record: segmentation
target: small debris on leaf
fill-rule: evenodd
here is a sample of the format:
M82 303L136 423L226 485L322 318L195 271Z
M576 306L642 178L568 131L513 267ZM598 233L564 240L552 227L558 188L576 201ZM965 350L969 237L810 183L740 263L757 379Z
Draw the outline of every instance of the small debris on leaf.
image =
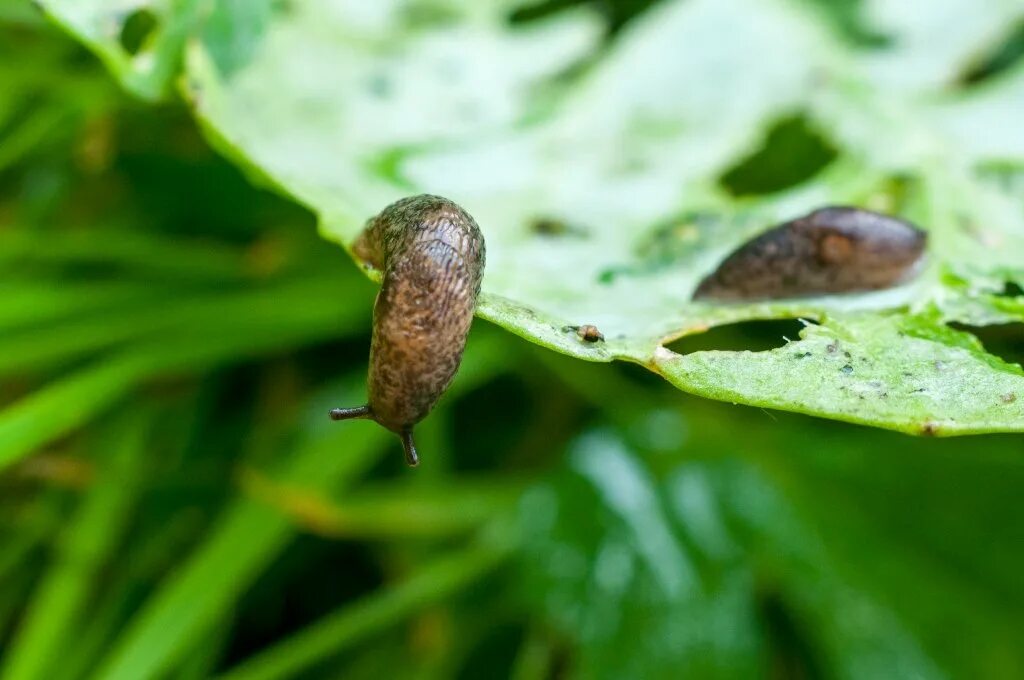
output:
M577 326L564 326L562 329L563 332L574 332L583 341L591 343L605 340L604 336L596 326L588 324Z

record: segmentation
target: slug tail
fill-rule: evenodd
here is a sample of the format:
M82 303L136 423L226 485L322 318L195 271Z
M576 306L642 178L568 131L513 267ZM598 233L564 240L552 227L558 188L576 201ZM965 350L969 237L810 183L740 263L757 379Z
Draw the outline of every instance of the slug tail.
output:
M405 451L405 456L407 464L412 467L418 466L419 462L418 454L415 445L411 428L401 433L402 444Z
M339 421L353 419L368 418L372 418L372 414L369 406L365 405L360 407L350 408L338 408L332 409L329 413L330 418L335 421Z

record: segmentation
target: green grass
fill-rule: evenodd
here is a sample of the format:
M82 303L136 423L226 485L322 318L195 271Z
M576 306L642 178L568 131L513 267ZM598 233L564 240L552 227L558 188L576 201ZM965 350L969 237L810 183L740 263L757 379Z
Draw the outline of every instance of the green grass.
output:
M121 93L97 61L21 3L0 0L0 354L0 680L337 678L772 677L1019 677L1024 674L1024 517L1019 502L1024 466L1019 438L991 435L954 441L919 438L689 397L636 365L580 363L477 320L458 379L417 433L423 463L406 469L396 437L369 422L331 423L328 408L363 403L374 289L341 248L319 237L313 214L255 186L207 146L181 103L142 104ZM848 10L823 6L854 35L868 31ZM1021 301L992 295L983 310L1016 314ZM648 3L627 2L609 12L615 27ZM721 347L754 348L741 325ZM1008 326L999 341L1013 348L1018 328Z

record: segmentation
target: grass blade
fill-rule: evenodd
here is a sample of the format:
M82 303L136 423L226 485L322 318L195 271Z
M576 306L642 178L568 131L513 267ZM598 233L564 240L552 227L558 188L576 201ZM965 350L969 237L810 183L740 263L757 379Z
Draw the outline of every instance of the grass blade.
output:
M510 546L490 543L481 543L457 553L440 558L425 567L403 583L383 589L350 606L345 607L257 655L222 677L222 680L270 680L299 677L314 664L330 658L365 638L394 625L427 606L447 598L480 578L499 565L508 554Z
M24 619L4 661L0 677L4 680L30 680L49 677L48 671L67 644L69 634L79 622L97 573L118 541L131 516L128 509L135 495L140 465L144 458L144 439L152 420L152 412L143 409L135 411L130 421L118 428L113 439L120 442L103 468L99 478L82 502L77 514L66 528L55 558L37 589Z
M405 482L395 483L358 491L338 502L309 488L280 484L254 471L246 471L242 478L243 488L254 498L276 508L298 526L309 532L334 538L354 539L437 538L466 532L478 528L512 506L522 489L522 485L516 482L492 480L450 481L441 487Z
M120 359L91 366L36 391L0 413L0 470L27 455L40 446L79 427L123 397L145 373L146 366L134 356L125 356Z
M129 626L95 676L107 680L138 680L160 676L171 668L231 607L241 594L287 544L293 535L293 528L287 518L263 504L247 498L239 498L227 509L206 540L186 561L171 580L156 593ZM350 482L376 461L383 449L387 433L375 427L324 430L291 455L281 477L290 481L315 484L323 490Z

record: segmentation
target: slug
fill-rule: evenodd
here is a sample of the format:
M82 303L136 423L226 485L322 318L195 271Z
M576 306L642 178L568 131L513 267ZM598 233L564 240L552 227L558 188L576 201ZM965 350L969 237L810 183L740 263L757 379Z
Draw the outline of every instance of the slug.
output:
M408 465L419 465L412 428L429 413L454 378L460 364L480 290L485 260L485 243L477 223L466 211L448 199L428 194L399 199L369 221L353 248L356 255L383 272L382 285L375 302L368 379L368 403L364 406L330 410L332 420L367 418L400 435Z
M702 281L694 293L693 298L732 301L775 299L879 290L902 283L916 274L926 243L926 234L909 222L890 216L852 207L826 207L780 225L747 242L729 255L716 270Z

